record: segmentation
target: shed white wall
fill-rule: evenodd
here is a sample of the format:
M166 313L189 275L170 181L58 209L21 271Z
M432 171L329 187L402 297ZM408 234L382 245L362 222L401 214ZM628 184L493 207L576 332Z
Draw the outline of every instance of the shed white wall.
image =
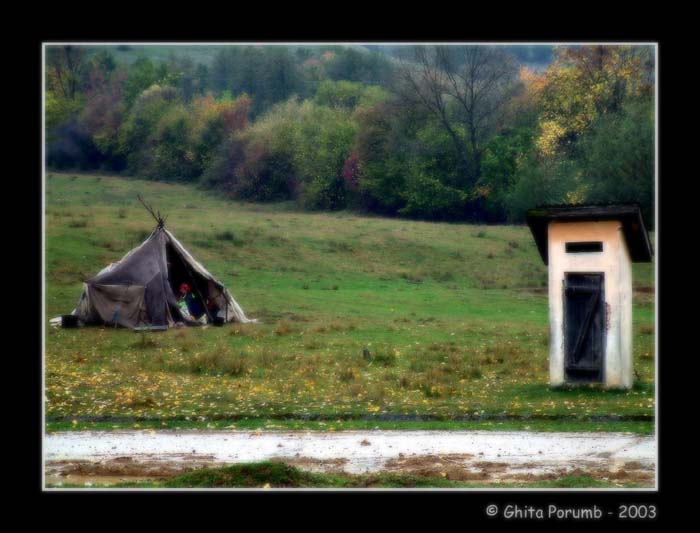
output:
M619 260L620 270L619 286L620 292L620 310L621 316L619 341L620 341L621 370L620 377L619 386L625 388L631 388L633 385L633 349L632 345L633 333L633 296L632 273L632 263L628 247L622 231L620 229L620 243L619 250L620 256Z
M565 384L564 311L564 282L566 273L604 273L605 323L604 385L611 388L627 388L632 386L632 291L630 258L620 222L614 221L580 222L555 222L548 225L550 344L550 383L555 386ZM566 253L565 246L566 242L579 242L598 241L603 243L603 252L581 253Z

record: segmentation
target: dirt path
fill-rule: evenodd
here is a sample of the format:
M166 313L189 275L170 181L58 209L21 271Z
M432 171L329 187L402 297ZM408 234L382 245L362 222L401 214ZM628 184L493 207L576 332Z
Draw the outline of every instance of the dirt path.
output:
M44 446L47 483L104 483L138 479L156 479L196 468L234 463L278 459L309 470L357 473L388 471L445 477L464 481L497 482L555 479L565 474L588 474L600 479L634 481L645 487L654 487L656 448L654 437L622 433L572 433L473 431L354 431L332 432L164 431L59 432L46 435Z

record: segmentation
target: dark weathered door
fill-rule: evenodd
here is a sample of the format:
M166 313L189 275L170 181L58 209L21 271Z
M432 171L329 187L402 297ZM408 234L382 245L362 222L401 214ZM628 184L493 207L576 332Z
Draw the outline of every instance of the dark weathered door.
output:
M604 274L575 274L566 274L564 286L564 298L565 360L566 382L602 382L604 377L604 335L605 317Z

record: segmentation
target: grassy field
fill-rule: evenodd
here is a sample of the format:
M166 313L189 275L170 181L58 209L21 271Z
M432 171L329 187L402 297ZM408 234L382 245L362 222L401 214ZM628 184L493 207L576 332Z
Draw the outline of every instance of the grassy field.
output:
M238 204L188 186L103 176L48 173L46 183L46 412L48 429L134 427L308 427L333 430L363 426L388 428L442 423L447 430L460 427L652 431L654 408L654 330L653 267L649 264L634 265L634 355L637 378L634 390L623 392L586 388L553 390L548 385L548 332L546 272L527 227L444 224L360 216L352 213L301 213L288 204ZM52 329L47 319L73 310L84 281L143 241L153 228L153 221L135 198L138 191L168 218L167 225L181 241L229 289L248 315L262 323L142 334L113 328ZM366 346L373 359L362 358Z

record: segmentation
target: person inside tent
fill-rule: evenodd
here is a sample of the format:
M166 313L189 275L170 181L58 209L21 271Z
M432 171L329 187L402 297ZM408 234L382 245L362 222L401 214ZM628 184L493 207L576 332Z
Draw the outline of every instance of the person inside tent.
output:
M195 296L190 285L187 283L182 283L180 286L179 293L178 304L183 312L187 315L193 317L194 320L199 320L205 312L202 302Z
M209 311L209 313L212 317L216 317L218 315L219 311L219 307L214 299L209 299L207 302L207 307Z

